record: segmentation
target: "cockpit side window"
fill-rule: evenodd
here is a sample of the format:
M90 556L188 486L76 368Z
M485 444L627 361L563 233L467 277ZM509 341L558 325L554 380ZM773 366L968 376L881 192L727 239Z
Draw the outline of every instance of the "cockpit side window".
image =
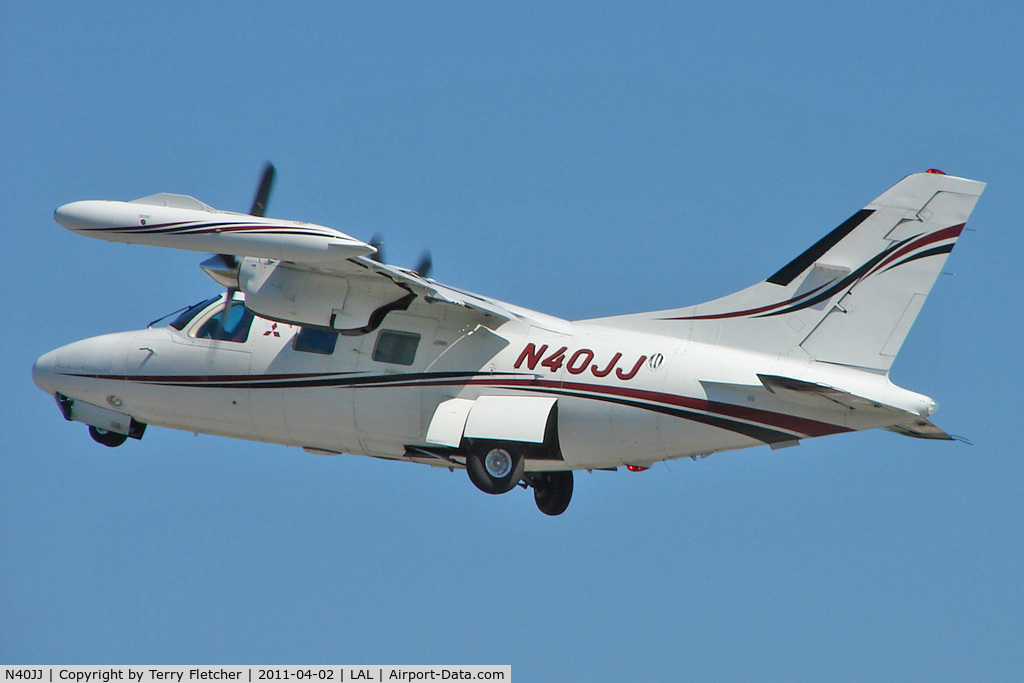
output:
M241 343L246 342L254 316L242 301L235 301L223 307L199 326L193 335L199 339L206 339Z
M180 331L202 311L215 302L220 297L212 297L189 307L174 319L170 324L170 326Z

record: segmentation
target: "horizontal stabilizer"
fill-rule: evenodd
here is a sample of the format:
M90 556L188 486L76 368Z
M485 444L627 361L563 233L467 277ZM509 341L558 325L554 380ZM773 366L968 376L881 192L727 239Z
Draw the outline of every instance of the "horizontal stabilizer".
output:
M773 375L757 374L758 378L767 390L784 398L787 392L802 397L820 401L827 401L850 410L856 410L891 411L901 413L908 412L846 391L822 384Z
M823 384L776 375L758 374L758 378L765 389L780 399L817 409L840 408L861 418L869 416L873 419L880 418L884 423L899 425L929 424L923 417L931 414L936 410L936 403L927 396L898 388L888 383L874 387L867 385L862 386L854 392Z
M915 418L914 420L901 424L884 428L889 431L906 436L923 439L952 441L954 438L935 425L930 420L923 418Z

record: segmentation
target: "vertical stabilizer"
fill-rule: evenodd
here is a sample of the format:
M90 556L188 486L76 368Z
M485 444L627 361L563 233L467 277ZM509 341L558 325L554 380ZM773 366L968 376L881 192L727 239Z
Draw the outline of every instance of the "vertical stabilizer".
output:
M852 366L887 373L985 185L980 182L929 172L907 176L764 281L732 295L691 307L586 321L773 354Z

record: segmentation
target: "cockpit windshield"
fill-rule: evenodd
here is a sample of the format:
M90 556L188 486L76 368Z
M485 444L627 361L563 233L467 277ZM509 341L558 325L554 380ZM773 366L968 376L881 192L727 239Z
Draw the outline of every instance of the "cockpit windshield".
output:
M255 315L247 308L242 301L233 301L224 305L194 330L189 333L197 339L206 339L241 343L247 340L250 328Z
M174 328L180 331L199 313L204 310L220 298L218 295L195 304L187 308L170 323L170 327Z

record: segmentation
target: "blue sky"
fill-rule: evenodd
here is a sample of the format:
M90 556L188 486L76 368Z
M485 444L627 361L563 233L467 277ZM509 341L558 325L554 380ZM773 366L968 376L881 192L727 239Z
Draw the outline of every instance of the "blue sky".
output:
M0 417L6 439L0 467L0 663L511 663L517 680L727 679L812 680L1006 680L1024 677L1024 496L1018 417L1022 318L1015 296L1021 246L1024 11L1015 3L860 3L847 9L806 4L544 3L170 3L38 3L0 6L0 224L6 248L2 282L7 300ZM894 382L937 399L936 423L975 445L925 443L881 431L827 438L777 452L764 448L664 464L642 474L600 472L578 476L572 507L558 519L540 515L526 493L487 497L456 472L152 429L143 441L112 451L95 444L30 383L34 357L78 338L133 328L218 290L196 265L203 255L90 241L61 229L50 217L55 206L82 198L130 199L162 191L190 194L220 209L246 210L264 160L279 167L269 215L327 224L364 239L382 231L391 261L410 266L428 246L440 281L572 319L680 306L715 298L761 280L906 174L934 167L990 183L892 370Z

